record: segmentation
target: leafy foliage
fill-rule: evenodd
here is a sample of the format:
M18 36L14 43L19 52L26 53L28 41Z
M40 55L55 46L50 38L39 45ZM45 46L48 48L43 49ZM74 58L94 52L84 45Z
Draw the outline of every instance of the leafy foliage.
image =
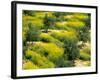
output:
M86 60L90 60L90 55L86 53L81 51L80 54L80 59L88 61Z
M23 64L23 69L27 70L28 69L38 69L38 66L32 63L32 61L28 61Z
M82 61L86 61L88 62L88 66L90 65L91 55L91 45L90 47L91 41L90 35L91 33L91 16L89 13L85 13L67 12L60 12L42 11L37 11L27 10L23 10L22 22L23 22L22 28L23 46L23 69L27 70L30 69L50 68L67 67L72 67L76 66L75 61L79 61L78 60Z
M56 44L56 45L61 47L62 45L63 47L63 43L57 39L53 37L48 34L44 33L43 33L41 34L40 35L40 41L47 42L51 42Z
M37 41L39 38L40 31L37 29L39 28L37 28L30 23L28 26L29 26L29 29L27 33L27 41Z
M72 31L65 31L61 30L63 31L54 31L50 33L51 35L52 36L60 40L61 41L63 41L67 39L74 39L76 42L77 38L74 32Z
M80 50L80 59L85 60L86 60L86 61L91 59L91 57L89 56L91 56L90 52L90 48L88 47L84 47L84 48Z
M53 68L55 65L45 57L33 51L29 50L27 50L26 53L26 58L30 60L35 64L42 68Z
M40 53L42 53L40 54L45 56L52 61L56 61L58 59L62 56L64 51L63 48L58 47L58 46L53 43L46 43L38 42L40 43L35 43L37 44L33 46L35 47L31 47L32 50L37 52Z
M74 64L74 60L75 60L79 58L79 51L78 46L77 46L75 41L73 40L68 39L70 40L68 40L67 38L64 42L65 46L64 44L65 51L65 55L69 56L68 57L67 56L68 60L73 61Z
M44 26L45 32L48 32L48 29L51 27L53 27L55 20L51 17L50 17L46 14L44 18L44 23L43 21L45 28Z

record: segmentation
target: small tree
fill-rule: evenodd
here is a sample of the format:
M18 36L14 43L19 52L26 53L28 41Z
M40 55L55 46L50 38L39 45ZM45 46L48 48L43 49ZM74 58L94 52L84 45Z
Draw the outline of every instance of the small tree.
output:
M39 37L40 32L37 27L33 26L32 23L30 23L28 24L29 28L29 29L27 33L27 41L36 41L40 38Z
M81 29L78 31L79 36L78 34L79 40L80 41L81 41L85 42L90 41L90 33L88 29L86 28L88 27L85 27Z
M35 14L34 15L35 12L34 11L24 10L23 13L25 15L34 16Z
M53 15L55 16L56 20L57 21L61 21L59 22L64 21L64 16L68 14L69 13L61 12L54 12Z
M44 22L44 28L46 33L47 33L49 28L54 26L54 22L55 22L54 18L50 17L46 14L45 15L44 20L43 24Z
M89 14L87 14L88 17L87 18L82 20L85 24L85 26L78 30L78 35L79 33L78 38L79 36L79 41L81 41L85 42L90 41L90 35L91 23L91 15ZM86 16L86 15L85 14L85 16Z
M65 53L64 51L65 55L66 57L67 55L67 59L70 61L72 61L74 67L74 62L78 57L79 59L79 50L77 44L77 42L73 40L69 39L65 39L67 40L64 40L64 45Z

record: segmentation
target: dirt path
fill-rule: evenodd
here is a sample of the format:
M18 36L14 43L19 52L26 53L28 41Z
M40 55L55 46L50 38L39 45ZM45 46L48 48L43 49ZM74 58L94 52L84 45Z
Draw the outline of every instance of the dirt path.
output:
M90 65L90 61L88 61L76 60L75 62L75 66L80 67L89 66Z

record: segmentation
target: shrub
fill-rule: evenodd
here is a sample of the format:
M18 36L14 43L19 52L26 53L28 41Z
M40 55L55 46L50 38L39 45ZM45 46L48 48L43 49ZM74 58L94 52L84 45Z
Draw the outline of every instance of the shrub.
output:
M55 29L62 29L60 30L64 29L62 30L68 30L69 29L67 25L66 27L66 23L68 22L56 22L55 25Z
M37 52L41 54L41 55L45 55L48 59L52 61L56 61L58 59L62 56L64 51L63 48L57 46L56 44L52 43L45 43L42 42L38 43L32 47L31 48L32 50Z
M80 59L83 60L87 60L85 61L90 60L90 55L82 51L80 51Z
M64 16L64 19L68 21L83 21L88 19L89 18L88 14L80 13L75 13L73 14Z
M36 31L42 28L43 27L43 23L41 19L34 17L26 15L28 16L26 16L24 14L22 17L23 23L22 27L23 25L22 31L23 29L22 33L23 43L25 44L28 39L27 40L28 35L26 34L29 34L30 29L29 28L29 24L31 23L33 30L34 33L38 32ZM31 32L32 34L32 29ZM33 37L33 35L31 36ZM35 38L33 38L33 39L34 39Z
M64 67L71 67L75 66L73 62L74 61L65 61L64 63Z
M46 42L51 42L54 38L51 36L50 36L46 33L41 33L39 37L41 41Z
M89 32L88 27L83 27L85 28L80 28L82 29L78 30L78 35L79 33L78 37L80 41L86 42L91 40L90 35L90 30Z
M29 16L23 16L23 22L24 20L23 25L29 25L27 24L32 23L32 25L33 25L39 28L39 29L43 28L43 20L34 16L35 17Z
M76 41L77 39L76 33L72 31L57 31L59 32L55 31L53 32L52 32L49 34L55 38L59 39L60 41L64 41L66 39L71 39Z
M39 28L37 28L33 25L31 24L33 23L29 23L28 27L29 25L29 29L27 33L27 41L37 41L39 38L40 31L37 29Z
M64 47L65 51L64 49L65 52L64 52L68 59L69 60L73 62L74 65L74 61L79 58L79 51L76 41L70 39L66 39L65 41L64 39Z
M66 25L70 27L72 27L76 29L79 29L85 27L85 23L81 21L67 21L67 24Z
M85 13L81 14L83 13L77 13L73 15L73 17L82 21L87 20L89 18L88 14L83 14Z
M38 19L43 19L45 16L45 12L38 11L38 13L37 11L35 17L40 18Z
M40 68L36 65L32 63L34 62L30 61L28 61L23 64L23 69L27 70L28 69L36 69Z
M53 60L51 61L56 61L57 60L62 56L64 51L63 52L63 48L58 47L54 44L52 43L48 43L50 44L46 44L44 45L46 52L47 50L48 56L47 55L48 59Z
M49 17L46 13L43 21L45 32L47 33L49 28L54 26L54 23L55 21L53 17Z
M76 17L75 19L73 15L66 15L65 17L64 15L64 19L67 21L65 22L70 21L79 21Z
M90 52L90 47L84 47L84 48L80 50L80 59L85 60L90 60L91 55Z
M43 20L38 18L34 18L34 21L33 19L31 23L35 26L40 29L42 29L44 25L43 22Z
M56 66L44 56L37 53L33 51L29 50L27 50L26 53L26 58L30 60L35 64L38 65L39 68L54 68Z
M34 16L34 11L32 11L24 10L23 13L25 15Z
M41 54L42 55L44 55L45 51L45 48L41 45L43 45L43 43L38 41L37 43L36 41L34 45L30 45L28 48L31 50Z
M79 57L79 50L77 45L77 41L78 43L77 37L74 32L70 31L61 31L59 32L52 32L51 35L56 38L59 39L59 40L64 42L64 53L67 57L66 61L67 60L69 60L73 62L74 65L74 60L78 59Z
M84 52L88 54L91 54L90 46L86 46L81 50Z
M27 22L24 18L24 15L23 18L23 22L22 27L23 25L22 32L23 43L25 43L28 30L29 30Z
M56 67L70 67L74 66L73 62L65 59L66 58L62 57L61 58L57 60L55 64L56 64Z
M56 39L48 34L46 33L41 33L39 37L40 39L40 41L47 42L51 42L56 44L57 46L62 47L63 45L62 41L61 43L58 39Z

